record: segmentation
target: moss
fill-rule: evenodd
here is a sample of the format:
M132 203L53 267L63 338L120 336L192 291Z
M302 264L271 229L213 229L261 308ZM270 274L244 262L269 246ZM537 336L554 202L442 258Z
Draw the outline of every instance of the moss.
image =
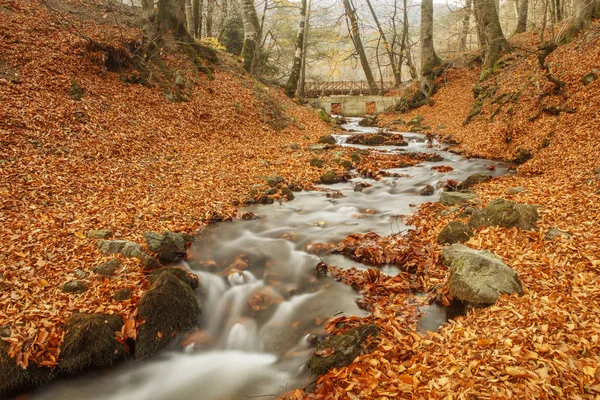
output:
M166 269L154 276L154 282L148 291L144 295L140 301L139 308L139 318L146 321L140 326L135 348L135 358L142 360L150 358L170 343L174 336L192 328L198 322L200 310L196 297L190 285L179 279L174 269Z
M502 199L497 199L492 202L485 208L481 210L476 210L469 221L469 227L476 228L483 226L496 226L508 228L515 227L525 230L535 229L535 223L539 218L537 211L531 206L527 204L520 204Z
M472 174L466 179L458 185L457 189L460 190L465 190L477 184L487 182L491 180L493 178L489 175L485 174Z
M322 159L316 158L312 158L310 162L310 165L318 168L322 168L324 164L324 162Z
M446 244L463 243L469 240L470 237L475 236L469 227L463 223L452 221L443 228L439 235L437 240L439 244Z
M161 268L151 273L147 278L151 283L155 283L163 274L169 274L174 276L191 287L192 289L196 289L199 285L198 278L194 275L192 275L185 270L181 268L173 267L168 267L166 268Z
M363 348L362 343L370 336L376 337L380 330L373 324L368 325L362 325L356 328L351 329L344 333L336 336L331 336L321 343L317 348L316 355L313 355L308 361L307 365L310 372L316 375L322 375L328 372L330 369L349 365L361 352ZM327 356L321 356L317 354L326 354L332 350L334 352Z
M106 367L124 358L126 354L123 345L116 340L116 332L120 331L123 324L121 317L115 315L101 314L75 313L65 323L66 335L61 350L58 368L60 372L71 374L77 373L93 367Z
M324 110L320 109L318 115L320 119L324 122L328 124L331 122L330 118Z
M30 364L27 369L23 369L16 364L15 360L8 355L9 343L0 340L0 398L7 398L22 391L27 390L46 384L55 378L56 372L48 368L41 368L34 364Z

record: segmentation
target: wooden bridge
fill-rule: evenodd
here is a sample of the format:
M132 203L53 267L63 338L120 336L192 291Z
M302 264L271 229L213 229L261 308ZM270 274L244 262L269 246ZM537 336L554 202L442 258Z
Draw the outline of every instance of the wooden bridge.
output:
M367 82L365 81L330 81L328 82L306 82L304 89L304 97L309 98L314 98L339 95L381 95L394 88L394 82L383 82L383 92L381 82L377 82L377 90L371 90Z

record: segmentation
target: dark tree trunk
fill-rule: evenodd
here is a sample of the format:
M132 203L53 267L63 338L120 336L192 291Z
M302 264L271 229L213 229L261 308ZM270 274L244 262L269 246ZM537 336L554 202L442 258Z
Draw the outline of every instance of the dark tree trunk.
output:
M213 23L214 5L214 1L216 0L207 0L207 4L206 25L206 36L208 37L212 37L213 35Z
M472 0L466 0L465 8L463 10L464 15L463 16L462 27L460 35L459 44L459 51L463 52L467 51L467 40L470 28L470 17L472 5Z
M354 46L357 52L371 92L377 94L378 88L373 76L360 36L358 20L355 10L349 0L342 0L345 8L346 15L350 22L350 32Z
M308 0L301 0L301 8L299 26L296 41L296 46L293 64L291 72L287 82L285 85L285 93L289 98L293 97L296 91L300 74L304 50L303 46L305 42L304 38L305 32L307 2Z
M194 37L198 39L202 38L203 18L203 6L204 0L193 0L193 4L192 6L193 10L194 22Z
M392 69L393 74L395 83L395 87L399 87L402 82L401 71L399 67L396 62L396 57L394 54L391 46L387 39L385 34L375 12L370 1L371 0L366 0L368 6L372 15L374 21L378 29L380 36L390 60L390 65Z
M492 69L499 58L502 50L508 48L508 43L502 32L496 7L494 0L475 0L475 7L478 25L478 31L483 44L484 56L484 60L482 70L482 78L485 78Z
M441 64L441 60L437 55L434 48L433 37L433 0L422 0L421 5L421 74L429 84L434 80L434 69Z
M258 55L260 50L261 37L260 32L260 27L256 11L253 0L241 0L242 10L242 16L244 28L244 42L242 51L243 65L245 70L251 73L255 70L258 59Z
M527 25L528 9L528 0L521 0L519 7L518 15L517 26L514 33L516 34L525 32L526 30Z

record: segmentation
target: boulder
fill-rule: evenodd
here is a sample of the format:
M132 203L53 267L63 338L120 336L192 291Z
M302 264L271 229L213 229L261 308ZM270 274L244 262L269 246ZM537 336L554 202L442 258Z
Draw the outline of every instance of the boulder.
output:
M470 193L448 192L442 192L440 196L440 203L445 206L450 206L466 204L478 197L474 194Z
M283 178L282 177L277 175L272 175L274 176L267 176L265 179L268 185L272 187L274 187L276 186L283 181Z
M135 358L142 360L150 358L170 343L173 337L178 333L183 333L196 325L199 319L200 308L193 289L189 284L178 277L179 272L175 272L176 268L167 268L157 271L150 288L142 297L139 304L139 318L146 321L139 328L135 349Z
M330 170L320 177L320 179L321 183L326 184L332 184L339 183L341 179L337 176L335 172Z
M491 180L493 178L489 175L485 174L472 174L466 179L458 185L457 189L460 190L466 190L475 185L481 183L486 182Z
M186 241L184 235L180 233L175 233L166 231L161 234L153 232L145 232L143 236L147 244L148 250L157 254L160 261L164 263L171 263L181 261L186 256Z
M61 348L58 368L61 373L74 374L95 367L107 367L124 358L126 354L123 345L116 340L116 332L120 332L123 325L122 318L116 315L102 314L74 313L66 322L65 326L66 334Z
M361 352L363 348L362 343L370 336L377 336L380 330L373 324L367 324L351 329L344 333L336 336L331 336L324 340L317 348L314 354L307 362L308 369L312 374L319 375L323 375L333 368L343 367L349 365Z
M563 238L568 239L572 237L573 236L569 232L563 231L555 228L551 228L547 233L545 237L546 240L552 240L559 236Z
M295 196L292 191L288 186L284 186L281 190L282 195L286 197L290 202L292 200L296 197Z
M474 236L472 230L465 224L458 222L452 221L445 226L440 233L437 240L439 244L446 244L463 243L469 240L470 237Z
M87 282L77 280L75 281L66 282L62 287L61 290L66 293L73 293L80 294L86 292L88 288Z
M153 269L159 267L160 263L155 258L144 252L139 244L132 242L127 242L123 247L119 253L128 258L135 258L139 260L144 269Z
M0 398L4 399L11 398L19 392L41 386L48 383L56 377L56 371L49 368L39 367L34 363L30 363L26 370L17 365L14 358L8 355L9 343L0 339Z
M325 144L336 144L336 141L332 134L327 134L319 139L318 142L318 143Z
M385 137L382 135L374 135L369 137L365 140L365 144L369 146L376 146L381 145L385 143Z
M419 191L419 195L424 196L430 196L434 194L435 192L435 188L431 185L426 185L423 189Z
M99 249L102 253L106 255L113 254L120 254L123 249L126 245L130 244L140 246L135 243L130 241L124 240L102 240L98 242Z
M525 192L526 190L525 188L521 186L516 186L518 187L512 187L508 189L507 188L507 193L510 194L516 194Z
M324 164L324 160L318 158L314 158L310 160L310 165L314 167L321 168L322 168Z
M362 127L370 127L374 124L375 120L375 118L371 117L366 117L359 121L358 125Z
M122 262L118 259L113 259L111 260L103 263L97 266L92 269L95 273L106 276L110 276L114 275L115 271L120 267L121 263Z
M483 306L495 303L501 294L523 294L522 286L518 275L515 271L504 264L501 258L486 250L473 250L461 244L454 244L442 250L442 264L450 269L449 286L450 294L456 299L470 304L474 306Z
M353 168L353 165L351 161L346 159L341 159L343 160L340 160L339 164L345 168L347 170L349 170Z
M113 234L112 230L105 229L103 230L91 230L87 232L86 237L92 239L108 239L112 238Z
M526 230L535 229L535 223L539 218L537 211L531 205L525 204L518 204L514 202L502 199L498 199L493 201L486 207L480 210L474 211L468 223L470 228L478 228L484 226L496 226L510 228L515 227L519 229Z

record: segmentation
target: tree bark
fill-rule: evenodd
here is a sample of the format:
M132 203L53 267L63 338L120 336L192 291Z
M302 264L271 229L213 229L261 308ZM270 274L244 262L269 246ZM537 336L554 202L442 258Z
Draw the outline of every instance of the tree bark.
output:
M514 33L516 34L526 32L527 21L528 11L528 0L521 0L519 7L517 26Z
M302 60L304 52L303 46L305 42L304 37L305 33L307 4L307 0L301 0L300 16L299 26L296 41L296 46L293 64L291 72L287 82L285 85L285 94L290 98L294 96L297 88L301 70Z
M186 27L191 36L195 36L195 28L193 10L192 0L185 0L185 7L186 23Z
M305 33L303 39L303 50L300 76L298 88L298 94L300 98L303 98L304 96L306 77L307 50L308 36L309 31L310 27L310 16L312 4L312 0L310 0L308 4L307 13L306 11Z
M243 68L250 73L254 72L258 60L258 56L260 49L261 38L260 31L260 27L256 11L253 0L241 0L242 10L242 17L244 28L244 42L242 52L243 64Z
M342 0L346 11L346 15L350 21L350 32L354 46L357 52L366 78L370 89L372 93L377 93L378 89L368 62L360 36L358 21L355 10L349 0Z
M484 61L482 71L482 78L484 78L493 68L500 55L501 50L508 48L508 43L503 34L499 21L499 19L494 0L475 0L476 16L478 12L479 33L484 37L482 39L485 44L484 48Z
M175 37L179 39L182 38L186 38L189 36L186 25L185 5L183 1L177 0L159 0L158 15L159 28L162 33L172 32Z
M206 25L206 36L208 37L212 37L213 35L212 27L213 27L214 2L216 0L207 0L207 4Z
M194 22L194 37L198 39L202 38L203 18L203 0L193 0L193 4L192 6L193 10Z
M572 22L564 35L560 39L560 41L570 40L580 32L588 28L596 11L596 1L592 0L574 0L574 17Z
M393 74L395 83L395 87L399 87L402 82L401 70L396 62L396 57L393 52L392 48L388 41L380 23L375 12L373 8L370 0L366 0L368 6L372 15L374 21L378 29L380 36L390 60L390 65L392 69Z
M472 0L466 0L465 6L463 10L464 16L463 14L462 29L460 34L459 45L459 52L463 52L467 51L467 40L470 28L470 17L472 5Z
M441 61L435 52L433 40L433 0L422 0L421 5L421 74L429 84L434 80L433 73L434 68L440 65Z

